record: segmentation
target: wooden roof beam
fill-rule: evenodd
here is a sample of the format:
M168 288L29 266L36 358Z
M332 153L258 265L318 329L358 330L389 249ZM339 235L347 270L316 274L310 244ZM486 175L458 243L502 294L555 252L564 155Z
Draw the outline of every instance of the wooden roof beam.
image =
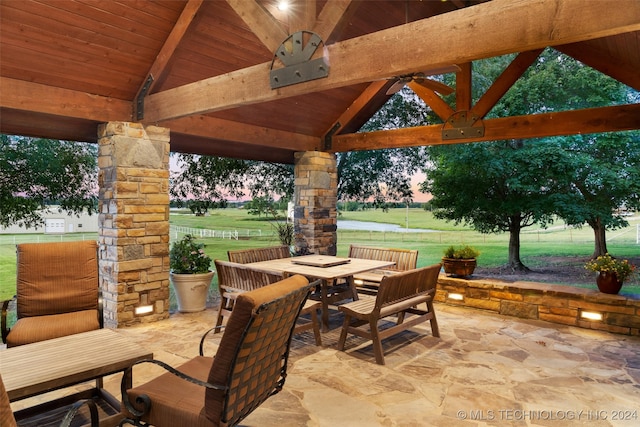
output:
M269 12L254 0L225 0L249 27L258 38L266 47L269 51L273 53L289 35L287 29Z
M165 71L167 70L175 51L195 17L204 0L188 0L183 10L149 70L137 92L135 97L133 106L134 116L138 116L138 102L142 102L142 98L151 92L154 86L158 84L165 76Z
M536 50L520 53L507 67L493 83L472 108L472 112L480 118L484 118L502 97L524 73L540 54L543 49Z
M123 100L72 90L53 87L21 80L17 80L4 77L0 77L0 85L2 96L0 96L0 107L46 114L105 122L112 121L131 120L132 114L131 102Z
M455 112L451 106L444 101L436 92L413 81L408 83L408 85L433 111L437 115L445 122Z
M323 133L326 135L334 129L339 133L342 128L346 127L355 116L386 86L388 85L388 81L379 81L375 82L372 82L361 94L333 124L330 128Z
M433 125L373 132L338 135L333 138L332 152L343 152L361 150L371 150L383 148L399 148L415 146L452 144L510 139L539 138L543 137L633 130L640 128L640 104L632 104L618 106L595 108L576 111L567 111L523 116L489 119L484 120L485 134L481 137L442 141L442 125Z
M340 24L351 3L351 0L328 0L321 11L313 28L313 32L317 33L326 44L334 31Z
M228 141L255 145L256 141L271 148L299 151L314 151L320 149L320 139L312 136L255 126L207 116L194 116L166 122L164 125L172 131L197 137L210 138L212 134L218 139Z
M145 103L145 121L155 123L186 116L223 110L251 104L289 97L387 78L391 76L468 62L488 57L592 39L631 31L640 30L640 3L636 0L619 0L614 9L606 2L585 2L581 0L539 0L522 7L522 3L509 0L495 0L482 4L384 30L326 46L331 67L329 77L271 90L269 83L270 62L257 65L147 96ZM438 43L424 43L425 39L438 41Z

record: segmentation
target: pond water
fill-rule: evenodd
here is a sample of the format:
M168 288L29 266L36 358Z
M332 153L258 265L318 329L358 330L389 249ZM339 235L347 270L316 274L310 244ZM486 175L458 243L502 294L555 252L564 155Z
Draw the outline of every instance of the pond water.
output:
M383 232L415 232L419 233L428 232L437 232L437 230L426 229L406 228L395 224L348 220L337 220L337 225L338 229L349 230L359 230Z

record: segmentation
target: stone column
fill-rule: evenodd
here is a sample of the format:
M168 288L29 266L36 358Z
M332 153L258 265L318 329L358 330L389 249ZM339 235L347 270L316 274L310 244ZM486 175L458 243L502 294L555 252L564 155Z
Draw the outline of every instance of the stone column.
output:
M296 252L303 254L308 253L327 255L335 255L337 250L337 164L335 155L329 153L313 151L315 152L300 152L295 154L295 181L294 202L295 242Z
M169 240L169 129L126 122L110 122L99 126L99 240L100 248L99 261L101 286L103 291L105 326L113 328L134 323L154 321L169 317L169 266L168 262ZM135 313L140 308L151 310L145 313Z

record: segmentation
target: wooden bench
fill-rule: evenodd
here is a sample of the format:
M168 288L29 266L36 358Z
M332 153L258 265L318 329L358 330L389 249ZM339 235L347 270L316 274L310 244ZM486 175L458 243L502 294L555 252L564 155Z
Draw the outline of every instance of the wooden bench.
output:
M338 349L343 351L348 332L372 341L376 362L381 365L385 364L382 346L382 340L419 323L430 321L431 330L434 337L440 336L433 304L437 281L441 265L435 265L398 273L391 276L384 276L380 283L376 297L367 297L341 305L337 308L346 315L344 321L338 344ZM380 321L391 316L397 316L396 324L383 329L379 327ZM426 303L426 310L417 307L421 303Z
M405 249L372 247L355 245L351 245L349 251L349 258L355 258L395 262L394 266L381 270L376 270L369 272L357 274L354 278L358 292L375 295L382 278L386 276L396 274L399 272L415 269L417 265L418 251Z
M240 250L229 251L227 252L229 261L236 263L244 264L283 258L289 258L291 255L289 247L285 245L278 246Z
M217 272L219 289L221 300L217 316L214 333L220 331L226 317L230 316L237 297L241 294L279 281L284 279L284 274L272 271L262 270L239 263L215 260L215 265ZM321 339L317 312L321 305L319 301L307 300L301 312L301 316L309 315L309 320L302 316L297 321L294 334L313 329L316 345L321 346Z

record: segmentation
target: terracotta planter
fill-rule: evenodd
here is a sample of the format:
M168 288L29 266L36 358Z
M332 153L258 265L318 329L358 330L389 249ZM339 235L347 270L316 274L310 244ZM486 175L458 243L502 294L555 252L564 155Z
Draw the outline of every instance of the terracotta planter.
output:
M197 312L205 309L208 292L215 272L207 272L209 273L191 274L184 274L170 273L171 281L175 291L179 312Z
M599 291L603 293L610 294L618 294L621 288L623 283L619 281L617 276L615 273L607 272L598 272L597 274L596 281Z
M472 275L476 267L477 263L475 258L466 259L462 259L450 258L443 257L442 261L445 273L448 275L463 277Z

